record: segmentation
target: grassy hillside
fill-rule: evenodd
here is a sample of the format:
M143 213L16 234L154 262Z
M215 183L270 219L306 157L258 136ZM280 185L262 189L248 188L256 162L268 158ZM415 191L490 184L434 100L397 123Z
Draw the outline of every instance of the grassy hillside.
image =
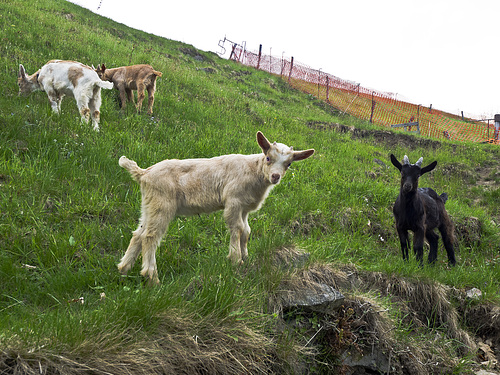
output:
M499 203L498 146L441 142L383 131L350 117L339 117L330 107L293 89L278 78L183 44L131 29L61 0L0 1L0 82L3 89L0 104L0 373L291 373L347 371L340 356L347 351L360 351L374 344L394 349L392 364L401 363L409 347L422 364L418 373L432 373L438 361L440 373L463 373L477 366L477 352L464 350L465 335L489 340L494 351L500 341L499 320L480 319L470 312L489 311L500 302ZM249 262L237 268L226 260L230 240L221 213L174 220L156 255L161 286L147 289L139 275L140 263L124 278L115 269L137 225L140 211L140 193L137 184L118 165L118 158L124 154L144 168L166 158L210 157L230 153L259 153L255 135L259 129L269 138L301 149L316 148L314 157L294 164L281 183L273 190L261 210L250 216ZM32 74L50 59L71 59L90 65L104 63L109 67L148 62L164 74L158 81L154 115L137 114L131 106L121 112L117 91L103 91L100 132L94 132L91 125L82 124L73 98L64 98L61 115L52 114L45 92L18 97L16 81L20 63ZM437 170L421 178L421 184L449 194L447 207L457 228L457 267L448 269L441 243L436 267L422 267L402 261L391 209L399 189L399 175L389 160L389 153L415 161L423 155L425 164L438 159ZM330 315L284 311L276 296L281 289L313 279L335 284L347 298L343 309ZM275 267L277 254L309 252L308 262L296 268ZM475 287L483 292L478 302L462 299L463 291ZM367 337L376 328L387 336ZM384 321L373 329L368 322Z

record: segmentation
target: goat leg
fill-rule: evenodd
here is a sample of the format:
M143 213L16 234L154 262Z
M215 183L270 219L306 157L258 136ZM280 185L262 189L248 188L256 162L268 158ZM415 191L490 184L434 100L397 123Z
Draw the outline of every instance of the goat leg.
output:
M438 245L439 236L432 230L428 230L426 233L426 237L429 243L430 249L428 258L428 262L429 264L433 264L435 263L437 259Z
M251 231L251 229L248 223L248 213L243 213L242 218L243 224L243 228L240 239L240 245L241 257L242 261L246 260L248 256L248 252L247 247L248 241Z
M445 249L446 249L448 258L448 264L451 266L455 266L456 264L454 249L452 241L448 235L447 232L443 231L442 233L442 237Z
M416 258L420 266L424 265L423 264L423 249L424 243L425 233L423 229L419 229L414 232L414 239L413 246L415 255L416 253Z
M409 248L409 244L408 231L401 229L398 228L398 233L400 241L403 258L406 262L409 258L409 253L408 255Z

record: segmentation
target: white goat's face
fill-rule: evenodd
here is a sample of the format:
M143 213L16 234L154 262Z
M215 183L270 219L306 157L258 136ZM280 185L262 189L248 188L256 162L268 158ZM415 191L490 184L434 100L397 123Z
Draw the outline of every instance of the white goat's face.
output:
M293 160L293 153L292 149L283 144L274 142L266 154L266 174L268 179L271 184L278 184L283 176L284 176L286 171L290 166Z
M257 134L257 140L265 156L265 162L263 170L267 179L271 184L275 185L279 183L285 174L286 170L290 167L291 162L306 159L314 153L314 149L312 149L301 151L294 151L293 148L280 143L274 142L272 145L259 130Z

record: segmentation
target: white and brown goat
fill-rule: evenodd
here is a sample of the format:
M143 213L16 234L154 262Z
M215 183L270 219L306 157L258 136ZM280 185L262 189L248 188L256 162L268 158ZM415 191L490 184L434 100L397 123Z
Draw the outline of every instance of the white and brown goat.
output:
M51 60L35 73L31 75L27 74L23 65L20 65L18 77L19 94L28 94L34 91L42 90L47 93L52 109L56 113L60 113L62 98L67 95L75 98L82 120L89 123L89 116L92 120L94 130L99 130L101 98L101 88L112 89L113 85L108 82L102 81L93 69L81 63L73 61Z
M137 163L122 156L119 160L119 165L128 170L134 180L140 184L142 199L141 217L138 229L134 233L127 250L118 266L120 272L125 275L131 268L142 250L142 274L153 283L159 283L155 256L156 250L170 223L177 216L187 216L224 210L224 218L230 233L229 259L234 263L241 263L248 256L247 247L250 231L248 220L249 213L259 209L272 188L279 183L292 162L305 159L313 155L314 149L299 151L280 143L270 143L260 131L257 134L257 141L262 150L260 154L247 155L235 154L220 156L208 159L164 160L146 169L139 168Z
M145 97L145 89L148 93L148 114L152 114L152 110L154 102L154 96L156 89L156 78L162 76L162 73L153 69L152 65L143 64L128 66L124 66L116 68L108 68L103 64L94 70L102 80L112 82L114 86L119 92L122 108L126 107L127 100L135 104L134 99L133 90L137 90L137 103L136 108L139 113L141 110L143 101Z

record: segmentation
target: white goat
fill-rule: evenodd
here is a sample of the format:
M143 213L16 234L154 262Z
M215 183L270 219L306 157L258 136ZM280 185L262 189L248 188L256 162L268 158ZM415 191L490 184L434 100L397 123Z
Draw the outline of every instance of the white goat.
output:
M119 160L119 165L127 170L140 185L142 197L141 219L138 229L135 231L125 254L118 266L119 271L124 275L130 270L141 251L143 260L141 274L152 283L159 283L155 256L156 250L171 221L177 216L185 216L224 210L224 218L230 232L229 258L235 263L241 263L248 256L247 244L250 233L248 214L259 209L272 188L279 183L292 162L305 159L313 155L314 149L299 151L280 143L270 143L260 131L257 134L257 141L264 154L243 155L237 154L227 155L206 159L165 160L145 169L138 168L137 163L122 156Z
M82 120L88 123L91 116L94 130L98 131L99 127L101 99L101 88L112 89L114 85L110 82L106 82L101 80L93 69L81 63L72 61L51 60L33 75L28 76L23 65L21 63L18 76L19 94L28 94L34 91L42 90L47 93L53 112L60 113L62 100L65 95L74 97L76 101Z

